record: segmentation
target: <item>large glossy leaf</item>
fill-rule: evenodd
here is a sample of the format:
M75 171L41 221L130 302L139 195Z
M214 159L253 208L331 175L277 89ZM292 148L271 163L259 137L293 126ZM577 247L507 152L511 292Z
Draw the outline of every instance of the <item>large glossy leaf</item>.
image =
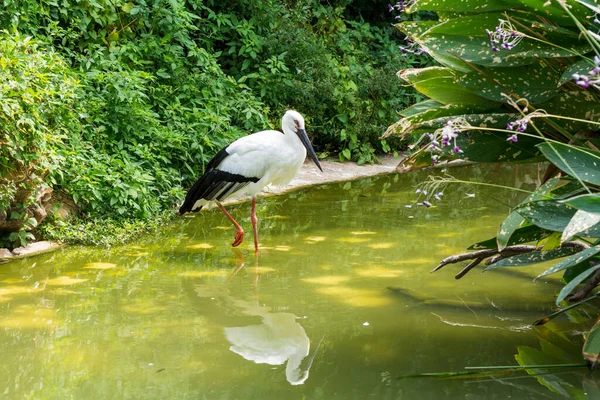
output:
M483 2L480 0L466 0L462 1L450 0L421 0L414 3L407 12L426 11L468 13L472 13L486 11L496 11L507 10L520 5L518 1L512 0L492 0Z
M574 208L592 213L600 214L600 193L595 193L593 194L587 194L574 197L563 200L562 202L569 205Z
M572 218L569 223L565 228L562 234L561 242L567 241L571 239L575 236L581 233L586 231L599 223L600 223L600 214L591 213L586 211L581 210L577 210L577 211Z
M587 74L590 70L594 68L594 65L592 61L588 59L583 59L575 62L567 67L562 74L559 83L561 85L565 83L573 80L573 74L578 74L583 75Z
M553 231L562 232L571 220L576 211L577 210L564 204L551 200L542 200L527 203L519 206L515 210L529 222L544 229Z
M448 104L429 109L421 108L421 110L415 109L410 111L413 115L401 119L386 131L386 135L391 133L399 134L403 136L416 130L422 128L427 128L427 132L432 132L445 124L448 120L453 119L474 113L484 112L490 109L487 105L460 104ZM394 129L394 131L390 133L390 129Z
M530 253L517 255L506 258L499 261L486 267L483 271L505 267L517 267L530 265L568 256L569 256L577 252L578 250L572 247L565 247L547 251L535 251Z
M584 182L600 185L600 153L591 150L560 143L545 142L538 145L537 146L546 158L567 174L572 176L576 176Z
M540 61L524 67L504 68L491 68L481 67L479 71L474 71L458 77L458 83L468 89L488 99L499 102L507 102L506 93L513 93L519 98L525 98L532 104L548 101L559 94L558 85L560 75L554 68L550 68L546 62ZM496 82L502 82L501 86Z
M600 264L599 264L585 271L579 275L562 288L557 298L556 303L558 306L575 288L575 287L581 283L589 277L596 271L600 268Z
M589 332L588 334L582 350L583 356L586 361L594 366L598 364L600 360L600 321L597 321Z
M550 100L536 105L537 107L546 111L551 114L558 115L568 116L572 118L577 118L585 120L597 121L600 114L600 101L591 91L578 91L574 92L564 92ZM575 132L584 129L598 129L598 125L578 121L564 120L553 120L554 122L570 132Z
M411 117L417 115L422 114L428 111L434 110L440 108L443 104L438 102L434 100L424 100L413 105L401 111L400 114L404 117Z
M459 135L457 142L460 148L464 151L462 157L471 161L480 162L522 162L526 160L533 161L541 155L535 147L541 140L535 138L522 136L517 143L513 143L507 140L507 136L494 132L479 132L475 131ZM494 120L497 122L504 120L500 123L511 119L501 116L505 118L498 118ZM494 118L490 115L490 119Z
M502 249L507 246L533 242L544 238L550 235L551 231L544 230L534 225L527 226L512 230L510 235L503 236L503 242L502 247L498 242L499 238L498 236L487 240L476 243L470 246L467 250L494 249ZM506 219L509 219L512 215L516 215L520 220L518 223L517 227L523 222L523 218L518 213L512 214ZM508 225L505 227L503 223L500 228L500 231L508 229Z
M519 213L513 210L509 215L502 223L499 228L497 236L497 246L499 250L503 249L508 245L509 245L518 227L523 223L524 219ZM534 193L527 197L523 203L527 203L529 202L543 199L558 182L558 178L552 178L536 189ZM528 227L530 232L531 231L535 232L534 227L541 231L541 229L534 225L532 227ZM549 236L548 234L543 237ZM548 232L544 230L543 232Z
M496 11L505 11L509 12L515 9L527 10L548 20L560 25L573 25L573 22L557 2L546 2L538 0L491 0L487 1L475 0L465 0L461 1L451 0L419 0L406 11L410 13L418 11L431 11L442 12L465 13L476 13ZM572 12L581 17L587 16L590 12L586 13L583 6L574 7L570 2L569 6L572 7Z
M455 80L463 73L452 71L451 69L440 67L427 67L429 68L409 69L403 70L398 74L400 78L408 82L417 90L423 94L436 101L445 104L482 104L491 105L493 102L458 84Z
M574 52L587 53L591 49L586 41L579 38L576 32L550 25L522 18L515 18L518 22L527 26L534 24L538 33L542 33L549 43L524 39L514 48L510 51L492 51L487 35L486 29L493 31L498 24L498 19L507 19L502 13L486 13L455 18L433 27L414 39L417 43L423 47L435 58L444 65L444 60L438 58L437 55L444 57L453 56L465 61L475 64L493 67L521 66L531 64L542 58L557 58L573 56ZM560 46L564 49L555 46Z
M600 246L595 246L579 252L556 264L536 277L536 279L555 273L560 271L574 266L593 257L600 252Z

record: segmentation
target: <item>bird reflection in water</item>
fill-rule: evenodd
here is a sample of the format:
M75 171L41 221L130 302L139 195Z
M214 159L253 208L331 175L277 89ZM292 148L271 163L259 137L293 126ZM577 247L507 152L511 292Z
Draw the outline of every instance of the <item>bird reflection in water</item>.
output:
M310 340L304 329L298 322L298 317L294 314L282 312L271 312L270 307L260 306L258 300L258 284L257 257L255 256L254 264L255 268L254 291L255 297L254 301L232 300L234 306L248 316L259 316L262 320L260 324L238 327L228 327L224 328L226 339L231 343L230 350L248 360L258 364L281 365L286 363L286 380L293 385L301 385L307 380L311 366L323 339L323 336L311 352ZM244 266L244 259L240 252L236 252L237 267L230 279Z

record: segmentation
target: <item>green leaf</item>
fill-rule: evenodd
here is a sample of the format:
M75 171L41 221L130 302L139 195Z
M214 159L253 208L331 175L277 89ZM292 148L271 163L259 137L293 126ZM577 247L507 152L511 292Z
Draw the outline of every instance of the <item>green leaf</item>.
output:
M573 118L578 118L583 120L598 121L592 116L600 115L600 100L591 91L579 91L575 92L563 92L558 96L546 102L542 103L536 105L537 107L546 111L550 114L566 116ZM590 129L594 130L598 129L598 125L578 121L566 120L555 120L554 122L567 130L574 132L584 129Z
M599 223L600 223L600 214L591 213L586 211L581 210L577 210L577 211L570 221L569 223L562 233L561 242L567 241L569 240L578 234L585 231Z
M134 6L134 4L130 2L126 2L128 3L123 4L122 8L123 12L127 13L128 14L130 13Z
M571 255L577 252L578 248L568 247L564 247L547 251L535 251L530 253L517 255L506 258L499 261L486 267L483 271L504 267L517 267L535 264Z
M407 69L400 72L399 76L412 85L415 89L434 100L444 104L454 104L458 103L491 105L493 102L458 84L456 80L462 74L448 68L438 67L437 66L417 69Z
M600 153L591 150L560 143L553 143L548 142L537 145L547 159L554 164L560 169L571 176L575 176L585 182L591 183L596 185L600 185Z
M586 279L593 274L596 270L600 269L600 264L599 264L587 270L580 274L566 285L560 292L557 298L556 303L558 305L573 291L575 287Z
M424 100L413 105L401 111L400 114L404 117L410 117L416 115L421 114L427 111L437 109L444 104L438 102L434 100Z
M519 1L505 0L494 0L486 1L482 4L481 0L465 0L461 1L447 0L421 0L415 3L406 12L426 11L447 12L470 13L484 11L498 11L507 10L510 8L519 6Z
M553 232L552 234L538 243L537 246L539 247L543 246L544 251L549 251L558 248L561 244L561 233L559 232Z
M587 74L590 70L594 68L594 65L592 61L587 59L583 59L578 61L577 61L566 68L561 77L559 83L561 86L565 83L573 80L573 74L578 74L583 75Z
M499 228L497 236L497 248L501 250L508 246L515 231L522 223L524 219L519 213L513 210L508 217L504 220ZM558 182L558 178L552 178L536 189L534 193L527 197L523 203L527 203L533 201L540 200L545 197L556 184ZM533 225L529 230L534 230ZM540 239L531 239L535 241ZM544 237L548 236L547 233ZM535 228L539 229L541 228L537 227ZM524 241L519 243L525 243Z
M532 161L541 156L535 147L540 141L540 139L523 136L519 138L519 142L515 143L506 140L508 135L486 132L470 131L470 132L459 135L457 139L458 146L463 150L462 157L471 161L478 162L521 162L526 160ZM494 120L494 125L510 119L498 118L494 118L491 114L487 114L489 118Z
M515 211L525 218L527 221L544 229L560 232L562 232L575 214L576 210L564 204L549 200L544 200L540 201L536 201L523 204L516 208Z
M530 225L514 230L509 237L507 243L505 238L502 239L502 244L499 243L499 236L483 241L474 244L468 248L468 250L491 249L499 249L501 250L507 246L526 243L540 240L550 235L551 231L544 230L534 225ZM516 212L514 215L519 216L521 223L524 219ZM506 228L502 225L499 230L508 229L508 224ZM511 213L507 219L511 217L513 214Z
M546 62L536 62L525 67L505 68L489 68L481 67L479 71L475 71L464 75L458 78L458 83L468 89L488 99L498 102L507 103L506 94L511 93L515 94L520 98L526 98L529 102L533 104L550 100L561 92L557 89L560 76L554 68L549 68ZM500 81L502 85L498 85Z
M574 197L561 201L563 203L580 210L586 211L592 213L600 214L600 196L599 192L594 194L587 194Z
M527 26L535 26L537 34L545 35L544 42L525 38L510 51L493 51L486 33L486 29L493 31L499 19L507 19L503 13L492 12L466 16L450 19L433 27L417 37L411 37L417 43L438 61L455 69L455 66L448 63L448 58L452 57L475 64L492 67L508 67L523 66L535 63L541 58L562 58L589 52L591 48L585 40L578 37L578 32L573 31L537 21L536 15L531 15L532 19L517 17L511 18L517 23Z
M585 341L582 352L585 360L592 365L596 365L600 360L600 321L597 321L589 332Z
M600 253L600 246L596 246L584 250L579 252L556 264L547 270L540 274L534 279L537 279L557 272L574 266L584 261L585 261L599 253Z

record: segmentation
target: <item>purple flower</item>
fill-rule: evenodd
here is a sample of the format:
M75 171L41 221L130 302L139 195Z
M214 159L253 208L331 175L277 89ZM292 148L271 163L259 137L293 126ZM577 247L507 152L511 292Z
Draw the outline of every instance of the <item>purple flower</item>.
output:
M507 141L514 143L517 143L518 141L518 139L517 134L515 134L511 135L511 136L507 138Z
M429 208L429 207L433 206L432 205L429 201L425 200L420 204L422 204Z
M577 73L572 75L575 83L576 84L586 89L592 86L600 90L600 57L596 56L594 58L594 68L590 70L587 74L579 74Z
M515 30L515 29L509 21L499 19L499 25L495 27L494 31L486 30L487 35L489 39L492 51L507 50L511 50L520 42L525 35Z

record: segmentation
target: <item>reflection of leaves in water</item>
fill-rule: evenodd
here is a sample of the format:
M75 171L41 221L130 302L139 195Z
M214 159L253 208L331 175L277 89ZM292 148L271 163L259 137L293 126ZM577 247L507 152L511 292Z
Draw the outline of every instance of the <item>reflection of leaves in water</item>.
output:
M138 304L130 304L121 306L121 310L129 313L140 314L144 314L144 315L160 313L168 309L163 306L158 306L151 302L138 302Z
M86 269L94 269L101 270L112 269L117 267L117 265L112 263L98 262L92 262L94 263L89 263L85 264L83 268Z
M579 356L579 345L573 343L561 332L551 322L546 325L539 328L538 334L541 350L526 346L518 346L518 352L514 357L520 365L546 365L572 363L581 363L581 359ZM577 388L563 377L556 374L546 374L542 375L535 375L538 382L553 392L569 398L586 398L582 390ZM547 369L539 368L526 370L529 375L533 375L548 372Z

